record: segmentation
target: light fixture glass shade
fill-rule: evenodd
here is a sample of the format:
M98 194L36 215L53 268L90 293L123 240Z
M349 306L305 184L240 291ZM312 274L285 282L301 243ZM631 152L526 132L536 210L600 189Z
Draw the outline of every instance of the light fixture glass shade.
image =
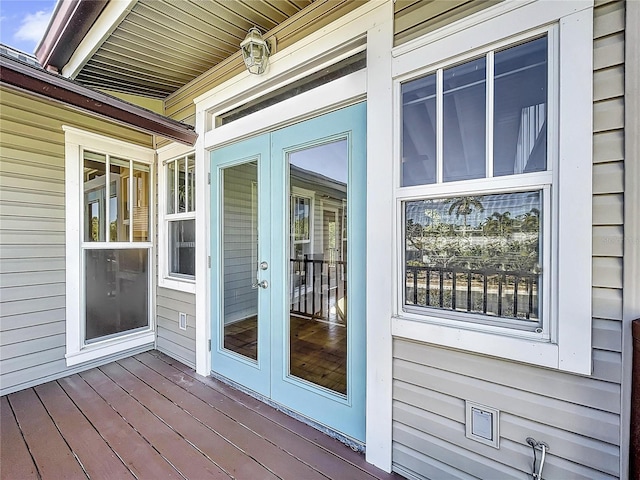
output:
M247 35L240 45L245 65L250 73L255 74L262 74L266 69L270 52L269 45L262 37L261 33L257 28L253 27L249 31Z

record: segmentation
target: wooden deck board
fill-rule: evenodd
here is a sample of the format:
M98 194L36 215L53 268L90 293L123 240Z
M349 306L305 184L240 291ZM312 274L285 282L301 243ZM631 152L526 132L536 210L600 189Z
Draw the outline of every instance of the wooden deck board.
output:
M10 406L7 397L2 397L0 407L0 449L2 461L0 472L0 478L5 479L38 479L37 469L28 450Z
M74 375L58 381L62 387L109 444L136 477L141 478L159 478L177 479L181 477L175 469L119 415L78 375Z
M81 377L123 417L127 419L133 428L145 439L172 465L186 478L229 478L216 465L195 449L183 438L146 408L132 397L128 389L124 390L125 386L112 381L105 373L98 369L94 369L82 373ZM115 365L111 364L105 368L109 369ZM179 423L180 419L176 418L174 422Z
M356 466L373 477L381 480L398 479L403 477L393 473L389 474L366 462L363 455L353 450L339 441L326 435L312 427L293 418L236 389L231 388L215 378L198 376L193 369L175 360L160 352L154 351L135 356L145 363L155 358L174 368L178 373L168 377L172 379L178 386L194 380L219 392L230 399L244 406L288 430L298 438L314 443L316 447L329 452L342 460Z
M198 410L214 408L228 417L241 419L243 425L255 434L272 443L283 452L291 456L290 461L296 459L311 467L329 478L348 478L353 480L366 479L372 480L372 477L348 462L337 462L334 454L323 449L318 449L317 445L300 436L294 434L279 424L269 420L254 411L194 379L185 376L174 368L148 354L138 356L138 360L142 359L154 366L155 371L150 369L141 363L135 364L136 360L128 359L121 362L124 366L145 380L149 380L158 383L166 379L179 382L180 387L173 383L167 384L172 387L184 389L200 400L200 409L195 406L183 406L197 416ZM309 473L301 472L302 476L297 478L310 478ZM168 376L154 379L152 377L159 374ZM179 397L185 396L179 391L173 393Z
M73 453L69 448L33 389L28 389L10 395L9 400L15 413L20 428L42 478L87 479L86 475Z
M77 457L82 459L82 464L87 474L92 478L106 477L122 479L135 478L128 469L89 422L57 383L51 382L35 388L37 394L68 444Z
M127 391L132 397L145 406L154 415L169 425L179 435L188 438L189 442L210 458L216 458L219 465L233 477L248 478L278 478L252 459L247 458L241 446L237 446L224 437L228 430L242 430L241 425L233 424L231 419L217 415L215 411L209 407L201 411L199 415L194 415L191 410L183 410L193 405L193 399L183 393L181 398L176 399L181 405L172 402L170 397L162 394L150 387L118 364L111 364L101 369ZM183 471L188 478L201 478L202 475L189 475ZM152 443L156 445L155 439L149 438ZM164 387L172 387L169 383ZM164 388L165 392L171 388ZM250 431L244 435L251 435Z
M63 478L108 478L199 479L203 478L270 479L348 479L352 480L397 479L401 477L385 473L366 463L363 456L336 440L217 380L198 376L193 370L157 351L129 358L1 398L1 424L0 479L41 478L45 480Z

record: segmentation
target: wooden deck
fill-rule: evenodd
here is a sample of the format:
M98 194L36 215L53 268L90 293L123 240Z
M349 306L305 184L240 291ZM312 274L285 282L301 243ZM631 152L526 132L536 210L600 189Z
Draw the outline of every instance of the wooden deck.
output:
M1 413L0 478L5 479L39 478L44 479L209 479L345 479L364 480L400 478L380 471L365 462L364 457L341 443L255 399L214 379L196 376L193 370L154 350L78 374L1 397Z

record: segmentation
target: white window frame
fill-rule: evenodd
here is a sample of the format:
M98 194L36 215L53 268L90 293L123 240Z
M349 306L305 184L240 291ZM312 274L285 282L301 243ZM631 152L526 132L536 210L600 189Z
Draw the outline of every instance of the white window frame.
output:
M83 164L83 151L87 150L132 160L148 165L150 169L149 178L153 180L155 156L154 150L107 137L68 126L62 126L65 133L65 183L66 249L66 365L71 366L100 359L146 346L153 346L155 342L155 314L153 306L154 252L153 244L154 232L153 221L149 226L149 240L145 242L135 242L138 247L148 249L149 301L148 311L149 321L148 328L85 344L84 337L85 304L84 291L84 281L85 269L82 246L84 231L83 213L84 185L82 180ZM131 243L119 245L114 243L113 248L131 248ZM153 182L150 180L150 199L154 198ZM153 201L149 206L149 219L153 218Z
M158 269L158 286L193 294L196 292L196 285L195 274L193 278L174 276L170 275L169 268L169 220L196 220L196 211L170 214L166 213L167 192L166 163L170 161L195 153L193 148L180 144L171 144L157 150L158 160Z
M394 152L395 188L394 277L395 281L393 335L464 350L584 374L591 374L591 303L583 300L591 297L591 273L592 63L593 4L591 0L576 2L507 2L395 49L392 67L394 86ZM455 195L479 194L477 190L469 190L469 185L499 192L527 190L536 185L547 185L552 174L552 199L550 225L543 225L543 249L551 263L543 267L543 332L521 332L507 328L452 320L433 311L421 315L403 311L403 293L404 285L402 205L404 201L421 198L437 198ZM549 32L549 51L558 57L550 56L548 64L551 78L557 78L557 91L549 91L549 119L557 119L555 130L549 122L548 171L528 174L409 187L399 187L401 149L400 84L482 53L535 37L545 30ZM521 185L517 180L526 176L529 182ZM575 205L581 205L581 210L576 214Z

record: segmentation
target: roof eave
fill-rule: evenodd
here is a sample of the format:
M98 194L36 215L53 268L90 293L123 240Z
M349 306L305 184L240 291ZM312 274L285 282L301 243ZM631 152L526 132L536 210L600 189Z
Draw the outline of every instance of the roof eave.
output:
M48 70L61 71L73 54L89 30L109 2L106 0L58 0L47 29L36 49L35 54L41 65Z
M198 134L188 125L178 122L137 106L77 84L57 75L35 68L13 59L2 56L0 60L0 81L4 84L53 100L58 101L86 112L107 118L145 132L191 146L195 144Z

